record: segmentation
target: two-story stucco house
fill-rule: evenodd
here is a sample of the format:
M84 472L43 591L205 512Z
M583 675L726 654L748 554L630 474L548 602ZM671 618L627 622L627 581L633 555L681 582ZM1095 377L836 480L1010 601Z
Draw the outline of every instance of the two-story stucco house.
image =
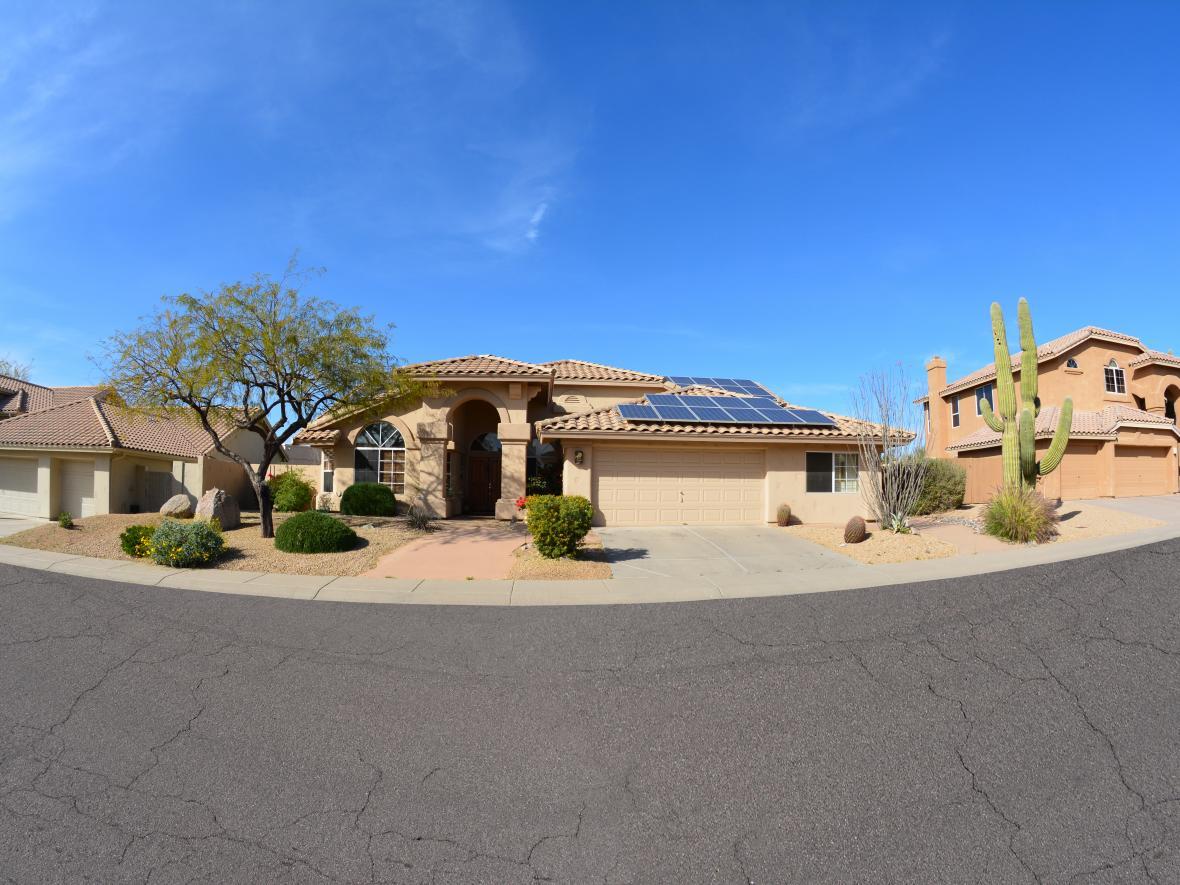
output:
M1038 450L1046 449L1057 423L1058 409L1065 396L1073 398L1074 408L1070 441L1060 468L1040 481L1046 497L1067 499L1170 494L1178 491L1176 401L1180 396L1180 356L1148 349L1137 337L1094 327L1085 327L1038 346L1038 383L1042 409L1037 421ZM986 501L1001 482L1000 436L985 425L980 406L984 397L994 405L996 369L993 363L948 384L946 376L947 362L936 355L927 365L928 394L923 399L927 420L927 452L932 456L957 458L967 470L967 502ZM1019 401L1020 353L1011 356Z
M321 491L337 496L353 482L372 481L388 484L399 498L441 518L476 513L512 518L529 476L548 474L566 494L581 494L593 501L598 525L764 523L773 521L778 504L788 503L801 520L838 522L863 513L856 420L790 405L749 380L721 378L670 377L573 360L534 364L491 355L475 355L415 364L407 369L441 386L438 395L376 418L326 417L310 426L294 440L322 451Z

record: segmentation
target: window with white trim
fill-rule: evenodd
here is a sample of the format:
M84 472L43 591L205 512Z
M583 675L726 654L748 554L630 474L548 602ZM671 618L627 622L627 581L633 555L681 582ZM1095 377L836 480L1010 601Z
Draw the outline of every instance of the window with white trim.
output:
M977 416L983 416L982 403L985 398L994 411L994 389L992 385L988 384L976 389L975 395Z
M355 483L376 482L387 486L397 495L403 494L405 487L405 445L401 433L388 422L376 422L365 427L357 437L355 445Z
M1126 393L1125 377L1123 369L1119 367L1116 360L1112 358L1104 369L1105 387L1107 393L1122 394Z
M859 457L857 453L807 452L805 458L806 480L806 491L810 493L854 493L859 491Z
M321 451L321 491L324 493L332 493L334 490L334 464L331 457L327 452Z
M951 421L952 427L959 427L960 423L959 396L954 396L951 400Z

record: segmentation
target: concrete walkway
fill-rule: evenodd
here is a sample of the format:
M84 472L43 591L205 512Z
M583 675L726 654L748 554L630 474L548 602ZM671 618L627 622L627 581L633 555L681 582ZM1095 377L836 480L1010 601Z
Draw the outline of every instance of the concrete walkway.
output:
M663 573L647 574L622 570L611 580L565 581L475 580L308 576L221 570L179 570L118 560L99 559L0 545L0 563L124 582L194 590L323 601L452 605L591 605L666 602L787 595L884 586L971 576L1092 556L1180 537L1180 495L1166 498L1128 499L1103 504L1164 520L1164 525L1141 531L1102 538L1027 547L1007 547L1002 551L916 562L869 566L854 563L785 571L756 572L739 568L698 570L697 574L668 574L666 563L679 557L665 556ZM680 542L669 538L674 553Z
M462 519L439 522L429 535L406 544L381 558L373 569L364 573L362 577L383 579L411 576L421 579L463 580L474 579L505 579L513 566L515 551L529 540L529 534L523 523L497 521L489 519Z

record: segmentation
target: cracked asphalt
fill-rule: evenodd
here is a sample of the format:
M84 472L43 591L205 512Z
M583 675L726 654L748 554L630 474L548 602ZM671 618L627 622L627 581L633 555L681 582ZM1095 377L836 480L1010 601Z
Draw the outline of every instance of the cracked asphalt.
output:
M1180 540L1100 557L968 579L864 591L670 605L520 609L316 603L131 586L0 566L0 880L11 882L356 882L1111 883L1180 882Z

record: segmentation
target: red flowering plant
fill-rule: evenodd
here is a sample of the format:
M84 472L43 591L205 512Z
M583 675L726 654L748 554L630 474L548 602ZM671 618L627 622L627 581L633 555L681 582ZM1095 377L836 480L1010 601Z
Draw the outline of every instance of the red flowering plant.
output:
M524 510L527 506L527 499L525 496L521 496L516 499L515 503L518 510Z

